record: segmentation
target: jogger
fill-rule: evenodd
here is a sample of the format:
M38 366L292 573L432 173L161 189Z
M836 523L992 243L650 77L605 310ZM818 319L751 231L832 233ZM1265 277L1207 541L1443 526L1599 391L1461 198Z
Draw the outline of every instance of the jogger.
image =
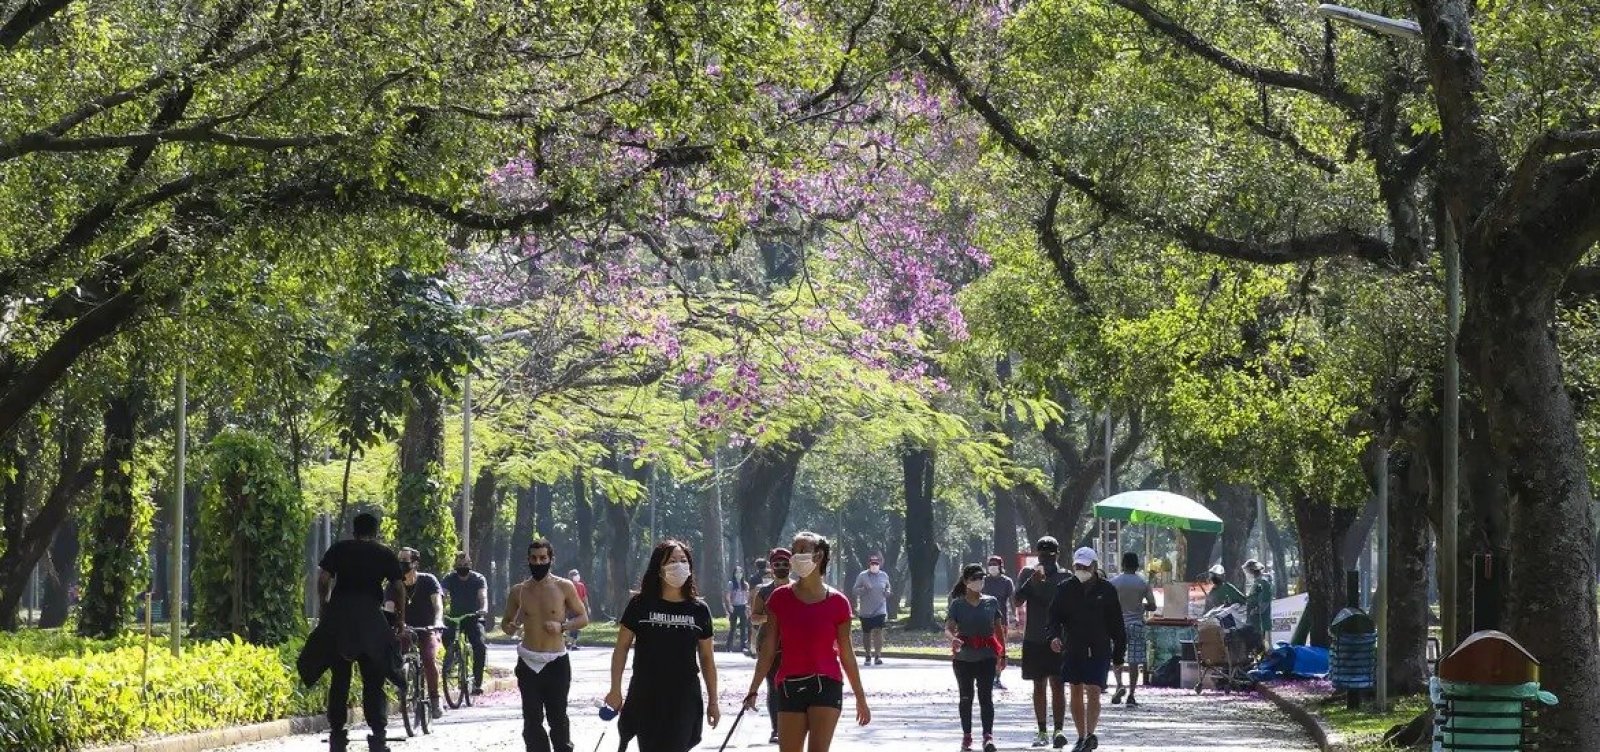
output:
M515 671L524 717L523 737L527 750L571 750L575 746L571 739L568 712L568 700L572 677L570 659L567 654L561 654L543 665L535 672L525 654L517 665ZM544 730L547 721L549 730Z
M522 704L524 744L527 752L570 752L574 749L570 734L567 705L571 682L571 668L566 641L567 632L580 629L588 623L586 604L580 598L572 581L550 574L555 552L551 543L543 539L536 539L529 544L527 559L530 577L511 588L501 626L503 633L512 634L522 627L522 639L518 647L518 662L515 672Z
M994 710L993 705L994 679L1004 658L1005 613L998 599L981 593L984 583L984 568L977 564L967 564L949 600L945 633L951 640L953 661L960 697L960 718L963 734L962 751L972 749L972 705L975 694L980 704L984 752L995 752L993 737Z

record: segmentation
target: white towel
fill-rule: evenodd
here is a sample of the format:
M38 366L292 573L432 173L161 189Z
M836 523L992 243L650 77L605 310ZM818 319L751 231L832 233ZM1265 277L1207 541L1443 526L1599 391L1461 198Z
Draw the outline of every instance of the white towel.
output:
M546 665L567 654L567 650L564 648L557 652L536 652L519 645L518 650L519 657L522 663L535 673L539 673Z

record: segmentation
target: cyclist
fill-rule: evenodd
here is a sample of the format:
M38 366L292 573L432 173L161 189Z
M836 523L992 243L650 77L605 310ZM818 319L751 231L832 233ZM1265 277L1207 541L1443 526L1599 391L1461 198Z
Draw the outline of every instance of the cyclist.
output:
M460 622L472 649L472 695L482 694L482 684L486 654L482 619L488 614L487 581L485 577L471 568L471 559L466 552L457 552L455 559L454 573L444 577L442 583L445 593L449 596L448 615L453 619L464 616L477 615L476 619L470 618ZM447 625L443 644L450 645L455 643L454 625Z
M422 629L443 627L442 589L436 576L420 571L421 559L417 549L407 547L400 550L399 557L405 573L403 580L406 590L405 622L407 626ZM437 631L420 632L419 646L432 717L436 719L443 713L439 700L439 644Z
M551 574L554 553L553 544L539 537L530 543L527 555L530 577L510 588L500 628L509 636L522 627L522 638L518 648L519 659L515 672L522 704L524 741L527 752L569 752L573 749L567 710L572 673L565 637L567 632L579 630L588 623L587 609L572 581ZM549 726L548 734L544 726L547 718Z
M368 740L369 752L386 752L387 700L384 687L386 680L403 683L385 612L395 609L395 603L385 600L384 582L395 583L403 578L401 563L393 550L377 542L378 519L364 512L353 519L353 538L334 543L321 558L318 587L321 617L297 659L299 677L309 686L316 683L326 670L332 674L327 697L326 716L330 724L329 752L344 752L349 742L346 729L353 661L359 667L363 682L362 710L370 732Z

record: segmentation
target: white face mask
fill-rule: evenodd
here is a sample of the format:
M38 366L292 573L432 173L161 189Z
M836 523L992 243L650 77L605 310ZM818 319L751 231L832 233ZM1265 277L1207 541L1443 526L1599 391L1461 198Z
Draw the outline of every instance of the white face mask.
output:
M1074 570L1074 575L1080 582L1087 583L1093 576L1093 571L1078 570Z
M1000 567L996 565L991 565L986 568L987 574L991 576L996 576L1000 574Z
M874 574L879 573L881 569L880 565L874 564L869 566L869 571Z
M802 554L794 554L790 560L792 572L796 577L801 578L809 576L816 568L816 564L813 559L813 554L807 553Z
M668 563L663 569L663 577L667 584L672 587L680 587L686 582L690 575L691 569L689 563L679 562L677 563Z
M966 585L968 591L976 593L981 592L983 585L983 580L967 580Z

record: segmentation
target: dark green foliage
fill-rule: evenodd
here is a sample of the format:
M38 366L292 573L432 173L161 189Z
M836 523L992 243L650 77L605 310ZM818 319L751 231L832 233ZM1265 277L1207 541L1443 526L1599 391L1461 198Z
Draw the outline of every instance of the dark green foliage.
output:
M291 481L281 454L267 439L252 433L234 430L225 432L212 441L199 514L194 579L196 629L203 635L235 634L252 643L270 645L282 643L301 630L304 621L300 611L301 565L308 514L301 495Z

